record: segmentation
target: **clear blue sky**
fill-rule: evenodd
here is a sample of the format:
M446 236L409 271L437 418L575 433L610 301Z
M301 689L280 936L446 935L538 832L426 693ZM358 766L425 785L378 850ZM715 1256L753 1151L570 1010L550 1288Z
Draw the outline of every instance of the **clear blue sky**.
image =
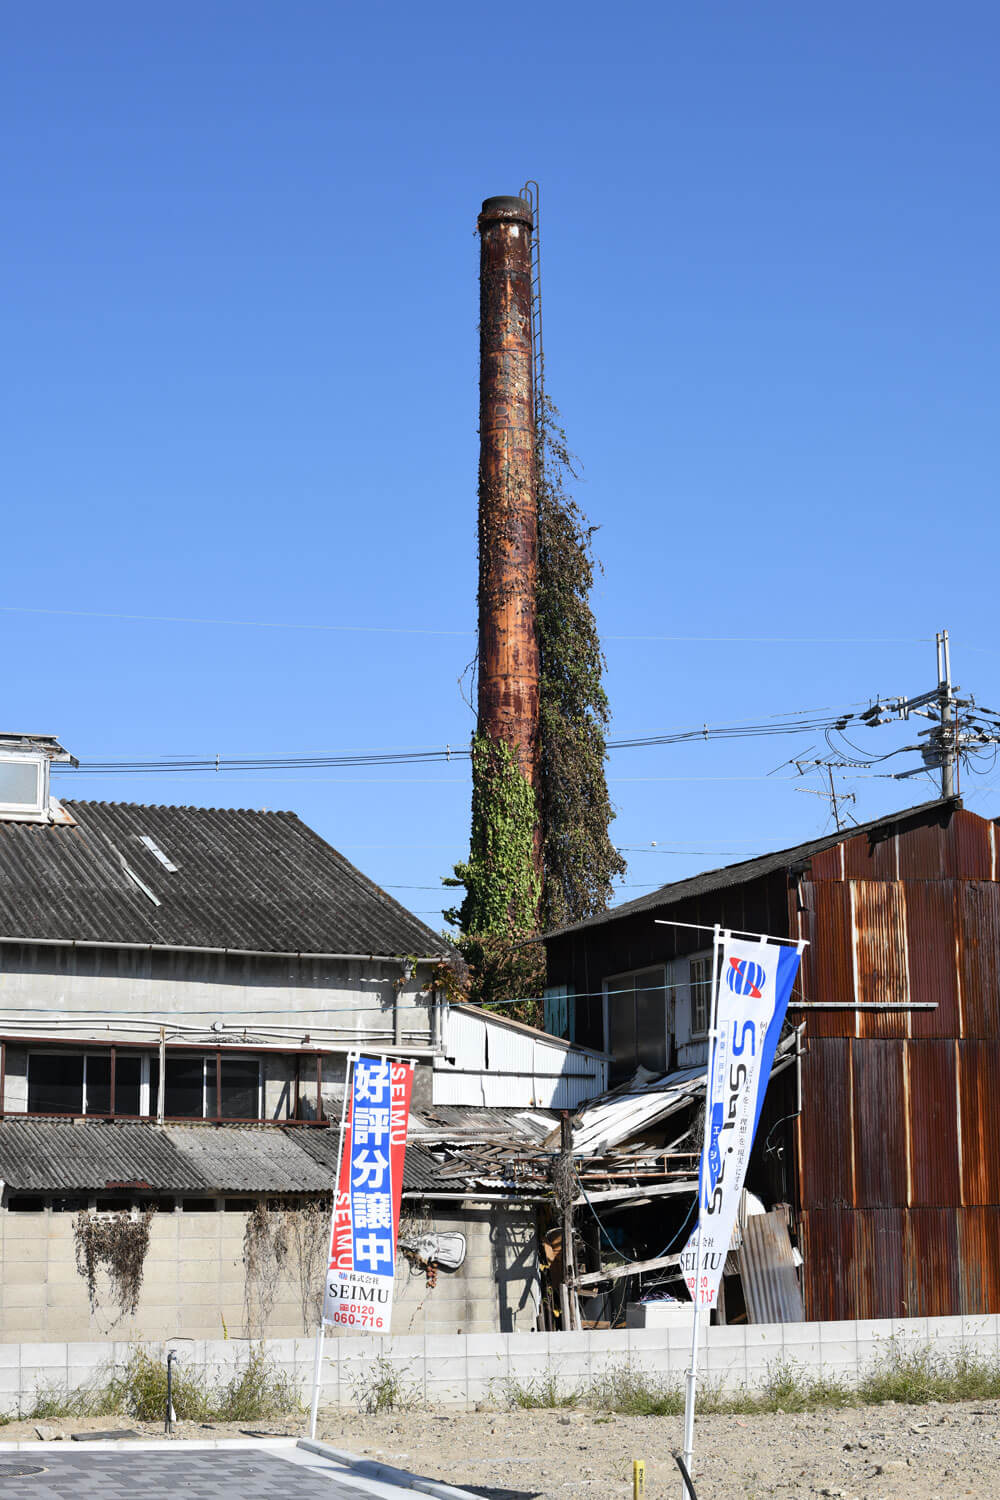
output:
M474 647L477 381L477 210L483 197L542 183L545 340L550 384L586 473L577 495L593 522L605 570L594 599L606 646L615 735L732 720L931 687L935 628L951 627L957 681L1000 708L1000 660L994 634L1000 320L997 188L999 11L991 4L547 4L508 12L467 4L63 3L5 7L0 83L2 234L3 727L59 733L81 760L186 753L270 753L466 744L473 722L457 685ZM434 884L467 849L468 780L462 764L256 777L78 777L75 796L292 808L433 926L443 899ZM815 741L802 737L616 752L609 765L617 840L631 849L627 894L748 852L811 837L829 824L827 803L765 773ZM921 779L847 781L861 818L934 795ZM85 612L339 627L312 629L88 618ZM635 636L835 638L784 643L626 639ZM969 800L976 811L999 810L1000 767ZM859 742L884 751L902 739L886 728Z

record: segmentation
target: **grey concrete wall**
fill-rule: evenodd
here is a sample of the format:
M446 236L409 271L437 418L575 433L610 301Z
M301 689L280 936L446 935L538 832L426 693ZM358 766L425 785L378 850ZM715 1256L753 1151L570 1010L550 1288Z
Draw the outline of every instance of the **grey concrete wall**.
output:
M460 1407L478 1402L503 1403L509 1381L524 1384L554 1376L559 1390L583 1392L600 1374L627 1363L636 1371L675 1384L681 1382L690 1358L690 1334L683 1328L551 1334L479 1334L376 1337L351 1335L326 1340L321 1393L322 1406L355 1407L371 1380L376 1359L388 1360L399 1375L405 1392L416 1401ZM990 1316L712 1328L704 1330L700 1366L708 1378L731 1388L759 1385L773 1366L792 1361L808 1374L834 1376L853 1382L893 1348L929 1349L932 1355L948 1356L960 1351L994 1362L1000 1360L1000 1316ZM112 1364L124 1365L132 1345L122 1341L0 1343L0 1411L11 1413L29 1405L35 1390L55 1386L74 1390L101 1375ZM182 1366L214 1377L229 1373L248 1353L246 1340L195 1339L174 1341ZM297 1382L305 1399L312 1388L315 1339L304 1337L266 1340L263 1346L274 1362ZM157 1340L148 1347L165 1358L166 1345Z
M274 959L265 957L1 944L0 949L0 1006L4 1011L4 1029L11 1034L38 1030L42 1009L50 1019L112 1013L137 1021L146 1016L152 1035L162 1017L174 1017L178 1024L207 1029L217 1020L225 1021L231 1032L301 1024L302 1034L313 1032L325 1043L334 1038L353 1045L378 1039L390 1046L394 1039L395 983L402 977L400 964L367 960ZM429 980L430 969L424 965L399 989L403 1045L427 1049L432 1041L431 999L420 990ZM114 1039L138 1041L138 1032L122 1030Z
M294 1244L280 1271L266 1264L264 1278L247 1278L243 1252L248 1212L158 1213L152 1219L140 1299L134 1316L119 1318L107 1280L98 1274L99 1306L91 1312L86 1281L77 1269L74 1235L75 1213L50 1210L35 1212L0 1212L0 1342L250 1337L293 1337L315 1327L325 1248L325 1226L317 1252L303 1263ZM511 1331L534 1327L537 1311L537 1271L530 1214L498 1205L473 1211L456 1204L434 1214L433 1227L439 1231L457 1230L467 1236L467 1256L457 1272L438 1270L435 1285L402 1255L398 1256L393 1327L405 1334ZM431 1221L405 1213L403 1231L425 1232Z

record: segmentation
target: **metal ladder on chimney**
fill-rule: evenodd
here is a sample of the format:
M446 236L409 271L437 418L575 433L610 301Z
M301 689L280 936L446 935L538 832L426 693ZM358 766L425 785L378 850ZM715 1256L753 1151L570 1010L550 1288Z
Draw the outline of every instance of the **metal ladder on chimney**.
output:
M540 186L535 180L527 180L519 196L530 205L534 227L531 244L531 326L533 381L533 402L536 433L544 417L544 357L543 348L540 261Z

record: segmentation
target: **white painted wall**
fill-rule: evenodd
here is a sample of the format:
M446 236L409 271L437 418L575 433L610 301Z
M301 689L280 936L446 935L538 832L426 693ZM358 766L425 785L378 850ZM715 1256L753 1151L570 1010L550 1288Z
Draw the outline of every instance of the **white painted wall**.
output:
M298 958L284 959L176 951L122 950L0 944L0 1001L6 1034L44 1033L133 1042L155 1040L162 1020L202 1031L223 1020L231 1041L243 1029L275 1039L273 1029L294 1028L293 1045L310 1033L318 1044L392 1045L396 1034L395 1006L399 1003L400 1044L426 1054L433 1044L432 997L422 989L430 980L430 968L424 965L396 992L402 966L390 961ZM114 1017L132 1024L114 1027Z
M434 1058L433 1103L440 1104L558 1108L574 1108L585 1100L604 1092L607 1086L607 1061L599 1054L518 1025L512 1025L496 1015L462 1006L451 1006L445 1019L443 1057Z

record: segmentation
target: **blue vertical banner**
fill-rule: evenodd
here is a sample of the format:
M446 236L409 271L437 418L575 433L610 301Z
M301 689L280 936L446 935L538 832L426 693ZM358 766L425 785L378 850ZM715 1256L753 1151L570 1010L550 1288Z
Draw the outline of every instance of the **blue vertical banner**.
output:
M801 955L796 949L767 942L739 940L725 932L721 946L721 967L715 978L717 989L706 1089L705 1131L699 1175L699 1219L680 1257L681 1270L693 1300L701 1307L714 1307L732 1237L751 1152L774 1057Z
M397 1238L410 1099L414 1065L382 1057L358 1057L348 1084L340 1167L335 1195L322 1321L357 1331L387 1332L390 1326Z

